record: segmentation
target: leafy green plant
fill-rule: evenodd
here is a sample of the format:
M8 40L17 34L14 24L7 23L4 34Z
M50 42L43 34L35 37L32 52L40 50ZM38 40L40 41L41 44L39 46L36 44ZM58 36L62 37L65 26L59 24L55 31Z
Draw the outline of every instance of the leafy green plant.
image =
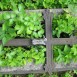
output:
M61 74L61 77L73 77L74 76L74 72L72 71L66 71L65 73Z
M29 74L28 77L34 77L34 74Z
M13 5L12 4L18 5L18 4L22 3L25 7L27 9L32 9L43 8L47 8L58 7L59 3L59 1L56 1L56 2L53 0L39 0L41 1L37 0L38 1L34 0L25 0L27 1L23 0L1 0L0 4L0 8L3 10L12 10ZM55 7L55 5L56 5L56 6Z
M9 74L4 74L6 75L0 74L0 77L13 77L13 75Z
M77 62L77 51L76 53L77 49L77 45L70 46L66 45L65 46L61 46L57 45L59 46L53 46L54 56L54 61L58 62L59 63L60 63L64 62L66 64L71 62L72 61Z
M77 1L75 0L59 0L59 4L60 3L62 8L64 8L65 6L65 8L69 6L71 4L77 4Z
M58 0L54 1L56 0L39 0L41 1L37 0L38 1L34 0L27 0L25 3L25 7L28 9L39 9L44 8L42 9L46 8L50 9L48 8L57 8L61 7L61 5Z
M52 33L53 31L53 37L59 37L57 38L62 37L67 37L73 35L73 30L74 32L77 28L77 24L76 20L77 22L77 17L75 17L69 13L64 12L64 13L59 15L55 15L53 21L53 28L52 26L53 30Z
M26 63L30 62L34 62L36 64L44 64L45 60L45 56L44 51L45 53L46 49L44 46L33 46L31 47L27 47L27 49L22 47L4 47L2 51L0 53L0 66L12 66L10 67L18 66L16 67L26 65ZM20 62L19 63L19 61L20 61Z
M19 3L23 3L24 5L23 1L24 3L24 0L1 0L0 3L0 9L3 10L12 10L13 6L12 4L18 5Z
M54 73L50 75L47 73L43 73L45 74L28 74L28 77L58 77L57 73Z
M3 45L8 41L11 39L15 38L16 37L32 38L42 38L44 35L44 25L41 24L43 20L42 14L40 13L36 14L38 13L32 12L28 14L29 13L25 13L24 7L23 4L19 4L17 8L14 4L13 7L13 12L5 12L0 14L0 21L3 21L2 27L0 27L0 40L2 40Z
M61 3L60 5L59 0L54 1L56 0L44 0L43 3L43 7L46 8L57 8L61 7Z
M36 0L38 1L34 0L1 0L0 3L0 9L3 10L12 10L13 5L17 5L21 3L24 5L25 9L40 9L44 8L42 9L49 8L47 9L52 8L68 8L68 7L71 3L72 5L77 4L77 1L75 0L64 0L66 1L62 0L55 0L57 1L53 0Z
M50 76L48 77L60 77L55 73L54 73Z

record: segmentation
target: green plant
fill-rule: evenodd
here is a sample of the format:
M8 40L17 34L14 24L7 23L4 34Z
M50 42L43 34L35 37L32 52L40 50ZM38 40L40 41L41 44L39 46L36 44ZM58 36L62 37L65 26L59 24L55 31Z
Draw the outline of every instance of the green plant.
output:
M3 10L12 10L13 6L13 4L18 6L18 4L22 3L24 5L25 9L40 9L44 8L42 9L49 8L47 9L52 8L68 8L68 7L71 3L73 5L77 4L77 1L75 0L64 0L66 1L62 0L55 0L57 1L53 0L39 0L41 1L37 0L38 1L34 0L1 0L0 5L0 9Z
M41 24L41 23L43 20L42 14L40 13L36 14L38 13L32 12L28 14L29 13L25 13L24 7L23 4L19 4L17 8L14 4L13 7L13 12L9 13L11 12L5 12L0 14L0 21L3 21L2 27L0 29L0 40L2 40L3 45L8 41L11 39L15 38L16 37L32 38L39 38L43 37L44 33L44 25Z
M59 0L54 1L56 0L44 0L43 3L43 7L46 8L60 8L61 7L61 3L60 5Z
M57 73L54 73L50 76L48 77L59 77Z
M46 49L44 46L34 46L25 48L21 47L4 47L0 52L0 66L9 66L14 67L18 66L16 67L26 65L26 63L30 62L34 62L36 64L44 64L45 60L45 56L44 51L45 53ZM20 62L19 63L19 61L20 61Z
M13 75L9 74L0 74L0 77L13 77Z
M4 76L1 74L0 74L0 77Z
M77 4L77 1L75 0L59 0L59 4L60 3L62 8L64 8L65 6L65 8L69 6L71 4Z
M12 4L19 5L17 4L23 3L24 5L23 1L24 3L24 0L1 0L0 3L0 9L3 10L12 10L13 6Z
M72 71L68 71L63 74L61 74L61 77L73 77L74 76L74 72Z
M42 74L28 74L28 77L58 77L57 73L54 73L50 75L46 73Z
M44 7L47 8L51 8L53 3L54 3L55 0L44 0L43 3Z
M69 13L64 12L64 13L59 15L55 15L53 21L53 28L52 26L53 30L52 33L53 31L53 37L59 37L57 38L62 37L67 37L73 35L73 30L74 32L77 28L77 24L76 20L77 22L77 17L75 17ZM66 35L67 34L69 35Z
M66 64L71 62L72 61L77 62L77 51L76 53L77 49L77 45L70 46L66 45L64 46L53 46L54 56L54 61L58 62L59 63L65 62L64 63Z
M49 0L39 0L41 1L37 0L38 1L34 0L25 0L27 1L23 0L1 0L0 4L0 8L3 10L12 10L13 5L11 4L13 4L17 5L21 3L25 6L25 9L34 9L47 8L53 8L60 7L60 5L59 1ZM10 4L10 5L9 6L9 4Z
M34 74L29 74L28 77L34 77Z

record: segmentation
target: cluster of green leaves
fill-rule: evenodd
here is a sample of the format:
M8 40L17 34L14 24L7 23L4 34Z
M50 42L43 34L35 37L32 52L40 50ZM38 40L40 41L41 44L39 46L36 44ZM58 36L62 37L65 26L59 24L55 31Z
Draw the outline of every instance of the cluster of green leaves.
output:
M74 71L67 71L60 75L62 77L73 77L77 76L77 70L72 70Z
M58 63L65 63L66 64L72 62L77 62L77 45L69 46L71 45L64 45L66 46L62 45L63 46L56 45L58 46L53 46L54 57L54 61L56 61Z
M77 0L59 0L59 2L61 5L61 7L67 7L71 4L77 4Z
M27 1L23 3L25 3L25 7L28 9L39 9L44 8L42 9L46 8L50 9L48 8L66 8L71 4L77 4L77 1L75 0L64 0L66 1L62 0L39 0L41 1L37 0L38 1L34 0L25 0Z
M73 77L74 75L72 71L68 71L70 72L65 72L67 73L60 75L63 77Z
M68 7L69 4L77 4L77 0L55 0L57 1L53 0L1 0L0 5L0 9L5 10L10 10L11 9L12 11L12 4L15 3L13 4L17 5L21 3L25 6L25 9L40 9L44 8L42 9L47 8L61 8Z
M3 10L12 10L13 6L13 4L18 5L19 3L23 3L24 0L1 0L0 3L0 9Z
M11 74L7 75L4 75L0 74L0 77L13 77L13 75L9 75Z
M62 37L67 37L73 35L75 35L74 31L76 31L77 29L77 17L73 16L71 11L71 9L69 13L69 10L65 10L64 12L58 15L54 15L53 21L52 25L53 24L52 30L53 34L53 37L59 37L57 38ZM65 11L66 11L66 12L65 13ZM71 13L70 14L70 12L71 12Z
M26 8L29 9L38 9L51 8L57 8L61 7L61 5L58 0L54 1L56 0L39 0L41 1L37 0L38 1L34 0L27 0L25 3Z
M24 7L23 4L19 4L17 8L14 4L13 8L13 12L5 12L0 14L0 21L2 22L3 20L2 27L0 27L0 40L2 40L3 45L9 40L14 38L17 37L32 38L40 38L44 36L44 25L42 24L43 18L41 13L29 12L31 13L25 13Z
M34 46L25 48L21 47L3 47L5 48L1 49L0 54L0 66L9 66L13 67L14 66L18 66L16 67L25 65L27 64L25 63L32 62L35 64L44 64L45 60L45 54L46 48L43 46Z

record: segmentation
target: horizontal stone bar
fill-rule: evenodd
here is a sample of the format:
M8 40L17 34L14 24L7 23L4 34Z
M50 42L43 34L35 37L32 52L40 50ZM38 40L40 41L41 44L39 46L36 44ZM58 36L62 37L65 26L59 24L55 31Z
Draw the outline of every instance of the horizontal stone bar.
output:
M21 46L32 45L32 41L29 39L14 39L9 41L4 45L7 46ZM2 42L3 41L0 41L0 45Z
M51 41L52 46L53 45L57 45L62 44L60 45L67 44L77 44L77 38L52 38Z
M77 63L71 63L67 65L61 64L54 64L54 69L51 71L55 72L64 71L73 70L77 70Z

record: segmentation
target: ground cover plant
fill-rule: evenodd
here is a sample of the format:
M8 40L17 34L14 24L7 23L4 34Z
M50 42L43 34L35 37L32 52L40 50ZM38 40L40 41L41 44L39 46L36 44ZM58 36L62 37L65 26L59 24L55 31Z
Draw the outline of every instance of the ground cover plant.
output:
M12 10L12 4L15 5L13 4L17 5L21 3L24 5L25 9L38 9L51 8L68 8L68 5L73 4L77 4L77 0L64 0L66 1L62 0L1 0L0 3L0 9L3 10ZM9 6L9 4L10 4L10 5Z
M27 62L34 62L34 64L44 64L45 62L45 54L46 48L42 46L38 46L26 47L4 47L4 46L9 40L17 38L28 38L32 39L36 38L43 38L45 33L44 29L45 29L44 19L43 18L43 14L41 13L33 13L35 12L27 13L25 12L27 8L28 9L42 9L61 8L69 8L69 10L66 10L64 9L64 12L59 15L55 15L53 19L53 25L52 30L53 37L62 38L70 37L73 36L77 36L77 18L75 14L77 13L77 0L1 0L0 3L0 11L1 9L2 13L0 13L0 40L2 40L2 44L0 46L0 66L5 66L16 67L26 65ZM61 45L63 46L56 45L58 46L53 46L54 57L54 61L58 63L60 63L64 62L66 64L70 63L72 61L77 62L77 45ZM73 75L72 70L71 72L67 72L61 75L55 74L55 73L51 76L44 74L39 76L39 75L36 76L41 77L73 77ZM34 77L34 74L29 74L31 75L27 75L27 77ZM10 77L13 75L5 75L5 77ZM20 60L20 64L19 62ZM76 74L76 71L75 72Z
M0 26L0 40L2 40L2 44L0 46L0 66L8 66L15 67L26 65L27 62L34 62L36 64L44 64L45 60L45 52L44 54L45 50L46 52L45 47L42 46L38 47L40 46L36 47L38 46L31 47L27 47L27 49L23 47L4 47L5 44L10 40L16 38L42 38L44 35L44 24L42 24L43 20L42 14L40 13L30 12L32 13L26 13L24 7L22 3L17 6L14 4L13 3L12 9L13 11L12 12L8 12L6 11L1 13L0 16L0 21L2 22ZM20 63L18 62L21 61ZM41 50L42 49L44 50Z
M23 38L27 39L26 38L30 39L39 38L43 38L44 36L44 30L45 26L44 22L43 15L42 13L32 12L26 12L25 7L23 3L23 0L22 3L19 3L21 0L19 1L7 0L7 1L5 0L0 2L0 6L2 10L12 10L10 11L4 11L0 13L0 39L2 42L2 44L0 46L0 67L16 67L26 65L26 63L30 62L28 63L31 63L32 62L37 65L38 64L44 64L45 62L45 54L46 48L43 46L39 46L23 47L9 47L11 46L7 47L9 46L5 47L4 45L10 40L18 38ZM10 6L9 4L10 2Z
M52 22L53 27L52 25L52 31L53 37L64 38L70 37L73 36L77 36L76 29L77 31L77 17L73 16L70 12L68 12L65 10L64 12L58 15L55 14L53 18L53 24Z
M76 64L77 60L77 45L71 45L73 46L69 45L56 45L58 46L53 46L54 57L54 61L58 63L61 63L70 64L68 63L75 62Z
M11 39L18 37L27 38L42 38L44 35L44 26L46 25L42 24L43 20L42 14L40 13L35 13L33 12L29 13L25 13L24 6L21 4L19 4L18 7L15 7L14 5L13 12L9 13L11 12L5 12L0 14L0 21L4 21L3 22L1 26L2 26L0 29L0 40L2 40L3 45L8 41Z
M74 37L72 36L77 37L77 16L76 15L77 11L76 10L77 6L75 5L70 5L69 4L68 9L63 9L64 11L62 13L58 14L54 14L53 20L52 23L52 34L54 38L70 38ZM76 51L77 53L77 45L57 45L52 47L53 48L54 56L54 61L59 63L63 63L67 64L73 62L77 62L76 58L77 60L76 54L77 56Z
M44 64L45 60L45 54L46 48L43 46L34 46L30 47L4 47L3 50L0 46L0 67L3 67L1 66L5 67L9 66L10 67L16 67L26 65L27 63L31 63L31 62L37 65L38 64Z

